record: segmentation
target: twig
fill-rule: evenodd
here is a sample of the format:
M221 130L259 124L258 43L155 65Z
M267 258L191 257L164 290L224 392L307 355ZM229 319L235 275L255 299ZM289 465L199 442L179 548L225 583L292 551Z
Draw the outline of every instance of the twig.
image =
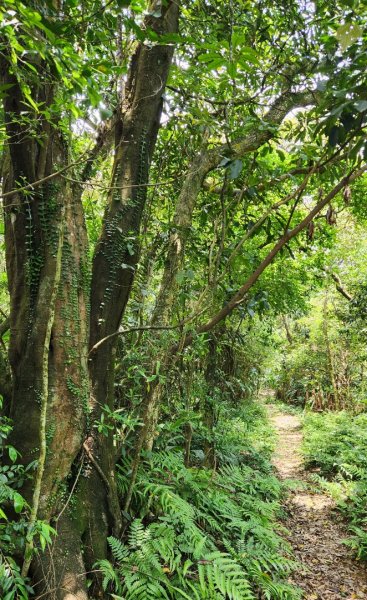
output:
M4 321L0 324L0 338L9 330L10 326L10 318L11 317L7 316Z
M119 330L105 337L100 340L93 346L89 352L89 355L93 354L100 346L104 344L108 341L118 336L128 334L132 332L140 331L157 330L172 330L180 328L188 321L186 320L185 322L181 322L175 325L171 326L142 326L132 327L128 329L123 330Z
M10 196L24 191L33 189L37 187L43 183L61 175L61 174L75 166L83 162L82 157L81 157L76 161L70 163L61 169L45 177L21 187L11 190L0 195L0 200ZM83 153L85 154L83 156L87 153Z
M105 485L106 485L107 491L110 491L110 485L108 480L102 469L98 463L93 456L86 442L83 443L83 448L85 451L90 461L93 465L100 476Z

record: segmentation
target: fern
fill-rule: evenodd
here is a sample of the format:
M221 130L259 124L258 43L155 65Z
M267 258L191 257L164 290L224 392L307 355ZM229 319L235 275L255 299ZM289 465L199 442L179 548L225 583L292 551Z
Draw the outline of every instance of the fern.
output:
M318 486L327 491L338 503L339 508L347 518L352 536L346 543L356 554L358 558L367 559L367 535L365 530L367 519L367 446L365 433L367 422L367 414L362 414L355 416L345 411L338 413L325 413L321 415L307 415L305 422L305 434L304 451L307 463L319 466L322 475L313 475L312 479Z
M260 597L270 600L295 600L300 594L286 582L296 563L290 558L289 545L282 539L283 528L277 523L282 486L272 473L268 460L268 445L265 449L246 446L246 456L258 454L252 465L234 461L223 464L216 473L203 468L187 468L184 464L182 451L171 448L153 452L140 464L134 490L133 503L134 514L139 516L131 524L122 541L109 537L113 564L100 563L106 588L127 600L175 599L186 598L193 600L249 600ZM126 493L130 468L129 458L124 457L119 472L118 484L121 495ZM231 440L244 435L244 426L238 421ZM238 440L237 456L241 456L241 446ZM248 441L251 429L245 430Z
M33 594L33 589L28 584L28 578L24 579L21 575L20 568L12 558L8 556L5 556L0 553L0 588L1 598L5 600L28 600L30 594Z
M112 537L108 538L112 553L116 561L115 569L108 561L99 561L98 566L103 576L103 586L105 590L111 588L120 593L128 600L147 600L162 598L192 598L192 592L197 598L208 599L250 600L254 598L245 570L228 554L218 551L206 554L200 560L194 561L187 561L181 566L181 555L175 556L175 538L173 530L161 525L153 524L145 529L139 519L131 524L128 539L128 545L124 546L120 541Z
M111 565L99 564L105 579L105 585L129 600L143 600L154 598L177 598L230 600L255 598L253 590L260 589L266 598L287 600L298 597L296 591L284 581L296 564L286 556L290 549L277 532L275 520L279 507L280 484L272 475L264 474L245 465L226 465L214 476L202 469L188 469L184 466L180 452L160 452L153 455L145 467L140 468L135 494L141 516L155 515L155 522L145 526L142 518L132 521L125 542L109 538L114 563L115 578L111 574Z
M222 593L224 598L227 597L232 600L243 600L255 598L253 597L248 579L243 568L227 554L217 551L206 556L204 561L200 561L198 566L201 589L204 599L210 590L218 591Z

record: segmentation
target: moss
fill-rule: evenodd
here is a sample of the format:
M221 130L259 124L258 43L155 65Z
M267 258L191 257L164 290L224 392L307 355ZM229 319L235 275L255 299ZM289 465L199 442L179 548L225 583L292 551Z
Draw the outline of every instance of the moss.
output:
M56 429L56 424L54 420L52 420L48 425L48 427L46 431L46 441L48 452L54 436Z
M38 211L41 228L46 245L51 248L53 256L56 257L58 247L59 231L58 224L60 217L60 206L57 198L61 190L61 185L56 182L49 182L44 185L43 193L38 204Z

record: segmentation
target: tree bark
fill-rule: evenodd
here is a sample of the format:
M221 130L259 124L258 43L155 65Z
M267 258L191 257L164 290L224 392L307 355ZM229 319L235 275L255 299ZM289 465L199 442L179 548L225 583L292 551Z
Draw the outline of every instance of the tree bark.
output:
M102 232L94 253L91 288L90 335L89 348L118 329L130 294L140 250L139 232L146 199L149 168L160 124L163 96L173 54L173 45L160 45L150 46L140 43L133 57L125 89L125 96L122 104L120 121L116 131L116 143L111 185L112 190L105 213ZM122 523L114 472L115 452L112 431L107 437L91 429L87 442L89 450L97 459L102 471L106 476L107 497L104 502L94 496L95 480L101 478L95 470L83 494L89 505L89 512L93 517L89 522L87 549L87 564L90 568L96 559L104 557L106 540L111 525L114 534L118 536ZM114 375L117 338L112 338L97 352L90 355L90 376L92 391L92 420L99 420L104 406L114 409ZM145 24L159 35L178 32L179 4L170 0L161 9L159 1L154 4L160 13L160 17L148 16Z
M22 492L31 507L26 553L22 571L26 576L30 565L33 542L33 527L37 519L52 520L60 509L72 465L80 449L86 427L89 392L87 365L87 315L88 293L86 286L86 233L80 195L76 197L68 182L64 178L38 185L36 190L8 193L4 203L6 255L10 301L10 332L9 355L13 384L10 415L15 423L11 441L20 452L24 464L34 463L34 479L26 479ZM5 80L12 85L12 93L7 96L4 103L8 137L9 168L4 183L5 193L44 178L67 164L67 147L62 134L58 129L58 118L51 124L37 118L38 130L34 136L29 135L22 121L16 117L22 112L24 99L20 85L14 76L5 72ZM51 107L54 97L52 89L35 86L32 92L37 101ZM44 572L41 558L35 570L38 578ZM60 584L70 578L64 563ZM74 559L75 563L82 561L80 543ZM69 543L63 539L64 550Z
M21 87L4 58L2 65L3 83L13 86L4 103L8 142L9 167L4 182L4 208L7 267L11 308L9 357L13 381L10 413L14 423L12 443L21 452L23 464L35 463L35 477L26 481L22 491L31 506L30 525L23 574L27 574L32 556L34 523L38 518L50 521L59 533L50 549L33 560L31 570L37 593L48 599L102 597L106 596L98 583L87 593L86 573L98 559L106 556L106 539L109 532L118 533L121 519L114 475L115 453L112 436L96 435L92 424L98 419L105 404L113 407L115 341L108 344L88 363L88 349L104 336L118 328L129 296L139 251L139 226L145 202L149 167L159 128L163 94L173 54L173 45L147 45L139 43L132 59L125 95L116 129L116 148L111 187L121 187L110 194L101 236L94 257L91 284L89 274L87 238L81 199L83 182L72 187L61 175L68 165L68 148L60 127L60 114L51 123L30 113L38 128L33 135L22 117L25 101ZM159 34L178 32L178 2L168 1L161 9L158 1L152 3L145 25ZM45 62L43 77L31 85L32 98L45 109L53 105L55 89L45 84L48 66Z

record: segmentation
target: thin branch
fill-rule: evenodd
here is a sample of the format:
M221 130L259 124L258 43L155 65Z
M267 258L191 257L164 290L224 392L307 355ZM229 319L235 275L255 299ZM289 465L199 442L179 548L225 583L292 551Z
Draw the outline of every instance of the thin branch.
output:
M61 169L49 175L34 182L27 184L24 186L0 194L0 198L1 200L5 198L28 190L32 190L45 182L53 179L59 176L66 171L80 164L86 160L81 157L76 161L70 163ZM81 156L84 156L88 153L85 153Z
M62 515L65 511L69 504L76 487L79 480L82 469L84 465L84 453L81 458L81 460L77 475L73 483L71 490L67 499L64 505L57 516L55 520L56 524L56 530L57 528L57 524Z
M10 328L10 317L8 316L0 325L0 339Z
M107 192L115 190L123 190L137 188L150 188L148 187L156 188L165 186L170 185L174 182L177 181L177 177L160 182L152 183L131 184L126 186L115 186L105 185L101 183L97 182L89 182L87 187L95 187ZM68 177L69 176L60 175L65 179L71 182L76 183L83 183L82 181Z
M110 485L108 480L102 469L98 463L93 456L86 442L83 443L83 448L85 451L90 461L93 465L104 483L108 491L110 490Z
M65 172L83 163L85 164L80 179L72 181L81 185L89 179L91 170L93 163L104 146L112 132L115 124L115 120L111 120L107 123L104 123L101 127L95 143L92 147L88 149L76 160L57 171L36 181L0 194L0 198L1 200L12 195L20 193L28 190L32 190L40 185L57 177L62 175Z
M160 330L174 330L182 327L187 322L187 318L186 320L172 326L142 326L132 327L128 329L120 330L112 333L98 341L91 349L89 352L89 356L95 352L103 345L107 342L121 335L125 335L130 333L139 331Z
M209 104L213 106L221 106L226 107L230 104L233 106L241 106L248 103L255 101L256 95L251 97L251 96L233 101L232 100L224 101L213 100L209 98L194 94L190 94L185 90L169 85L165 86L170 90L186 98L189 98L195 100L200 100Z
M353 297L344 287L341 281L339 276L335 273L326 268L325 270L331 277L336 284L336 290L345 298L350 302L354 301L353 300Z

